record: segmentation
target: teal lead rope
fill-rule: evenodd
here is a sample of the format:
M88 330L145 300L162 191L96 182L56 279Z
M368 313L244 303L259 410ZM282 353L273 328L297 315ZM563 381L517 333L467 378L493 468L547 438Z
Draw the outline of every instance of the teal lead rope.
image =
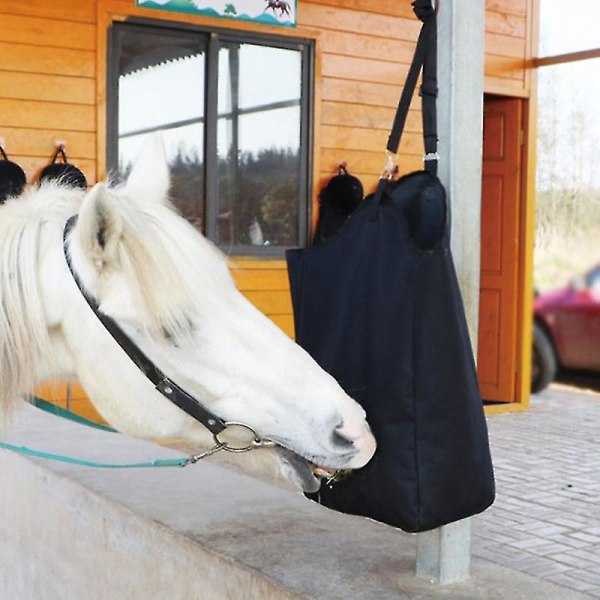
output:
M68 456L50 453L33 449L23 446L18 446L2 442L0 442L0 448L10 450L14 452L28 456L83 466L97 468L115 469L138 468L165 467L182 467L187 465L189 461L187 457L172 459L159 459L152 461L136 463L126 463L120 464L89 461Z
M25 446L18 446L0 441L0 448L28 456L88 467L96 468L115 469L138 468L171 467L183 467L190 463L190 458L186 457L170 459L159 459L151 461L135 463L123 463L119 464L90 461L63 455L46 452L29 448ZM114 429L94 422L36 397L31 397L27 400L33 405L45 411L80 424L110 432L117 432Z

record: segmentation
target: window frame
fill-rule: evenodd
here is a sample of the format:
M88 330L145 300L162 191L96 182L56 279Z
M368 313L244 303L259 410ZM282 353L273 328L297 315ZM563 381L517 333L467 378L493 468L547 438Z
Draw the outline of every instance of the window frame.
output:
M170 21L134 17L111 23L107 33L106 96L106 163L108 173L115 171L118 163L118 101L120 38L121 32L135 28L158 31L163 31L190 36L198 35L207 37L204 103L204 173L205 227L203 234L216 244L218 193L217 117L218 105L218 64L220 43L245 43L301 51L300 133L299 158L300 165L297 203L298 211L298 244L293 246L217 245L227 255L260 258L284 258L286 250L308 245L312 220L313 159L314 155L315 55L315 40L308 38L215 27Z

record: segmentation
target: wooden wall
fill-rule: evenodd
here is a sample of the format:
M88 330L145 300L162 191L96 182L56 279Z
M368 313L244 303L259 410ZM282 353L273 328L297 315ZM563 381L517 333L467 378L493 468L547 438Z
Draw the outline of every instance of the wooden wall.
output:
M22 2L18 0L0 0L0 136L6 139L6 149L10 157L22 166L30 179L48 162L53 152L55 139L67 139L69 158L84 170L89 181L96 180L96 44L95 7L92 1L63 0L48 2L37 0Z
M90 182L104 175L104 65L106 14L143 14L148 17L226 26L228 22L135 8L133 0L0 0L0 135L11 158L22 164L30 179L49 161L56 139L66 140L68 157L84 170ZM419 28L408 0L299 0L299 34L317 39L317 61L315 142L316 146L313 203L319 190L342 160L348 161L349 170L360 177L368 191L373 188L384 164L387 136ZM525 97L529 96L529 76L524 64L531 56L532 0L487 0L485 79L486 92ZM281 260L257 260L241 259L234 262L234 276L243 292L291 336L293 328L285 263ZM422 152L418 103L414 103L407 120L407 129L400 150L400 166L402 173L420 168ZM245 25L249 29L260 32L261 26Z
M509 96L530 97L530 72L527 66L537 50L534 46L536 42L534 35L535 6L533 0L486 0L485 74L485 92Z
M98 0L28 0L0 0L0 137L5 137L8 152L23 165L30 177L43 166L52 153L54 139L67 139L69 156L85 171L90 181L96 180L96 139L97 131L96 88L97 62L96 49ZM306 30L309 36L317 35L320 52L322 78L317 84L320 98L319 140L320 176L324 182L341 160L348 160L351 170L364 179L368 187L381 169L388 130L412 53L419 26L408 1L386 0L299 0L299 31ZM487 0L485 83L487 92L521 96L529 95L526 59L530 58L531 0ZM406 171L419 167L421 150L419 113L416 106L409 115L406 135L401 147L401 170ZM110 4L120 6L122 14L134 13L133 0L120 0ZM164 18L165 12L142 11L154 18ZM175 15L182 20L194 20L184 15ZM228 21L219 20L216 24L223 26ZM197 22L206 23L211 21L198 18Z
M362 179L367 187L374 185L374 179L382 169L385 161L384 152L399 93L411 60L419 25L414 16L409 0L356 0L341 2L337 0L316 0L305 2L301 0L299 11L300 26L319 30L322 54L321 117L321 177L324 182L331 174L340 160L348 160L350 169ZM525 62L530 56L531 0L487 0L486 25L485 92L510 95L529 96L529 84ZM406 130L400 149L400 168L403 173L420 167L422 152L420 117L417 100L409 114Z

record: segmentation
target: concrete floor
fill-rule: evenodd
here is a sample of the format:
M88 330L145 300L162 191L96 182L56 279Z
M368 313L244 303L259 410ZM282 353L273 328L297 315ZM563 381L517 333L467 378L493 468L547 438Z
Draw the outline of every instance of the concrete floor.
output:
M297 598L372 600L420 598L559 600L600 597L600 530L598 497L600 492L600 396L554 387L535 399L528 413L492 416L489 420L498 487L498 501L490 510L474 519L472 575L467 582L441 587L413 578L416 537L361 518L333 513L294 494L204 461L192 468L119 471L96 470L26 458L0 450L0 471L3 475L0 511L11 518L0 519L0 600L115 600ZM179 453L125 437L84 428L27 407L9 441L97 460L136 460L171 457Z

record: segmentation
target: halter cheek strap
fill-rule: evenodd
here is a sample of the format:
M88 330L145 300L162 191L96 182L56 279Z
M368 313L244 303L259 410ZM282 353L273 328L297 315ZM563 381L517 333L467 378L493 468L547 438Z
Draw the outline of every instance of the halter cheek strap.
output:
M225 422L203 406L197 399L188 393L163 373L130 338L113 319L101 312L97 303L85 290L73 268L67 245L67 236L77 222L77 215L73 215L65 225L63 235L63 250L67 264L75 282L85 300L101 323L132 361L153 384L158 392L189 415L204 425L215 436L224 431L230 424Z

